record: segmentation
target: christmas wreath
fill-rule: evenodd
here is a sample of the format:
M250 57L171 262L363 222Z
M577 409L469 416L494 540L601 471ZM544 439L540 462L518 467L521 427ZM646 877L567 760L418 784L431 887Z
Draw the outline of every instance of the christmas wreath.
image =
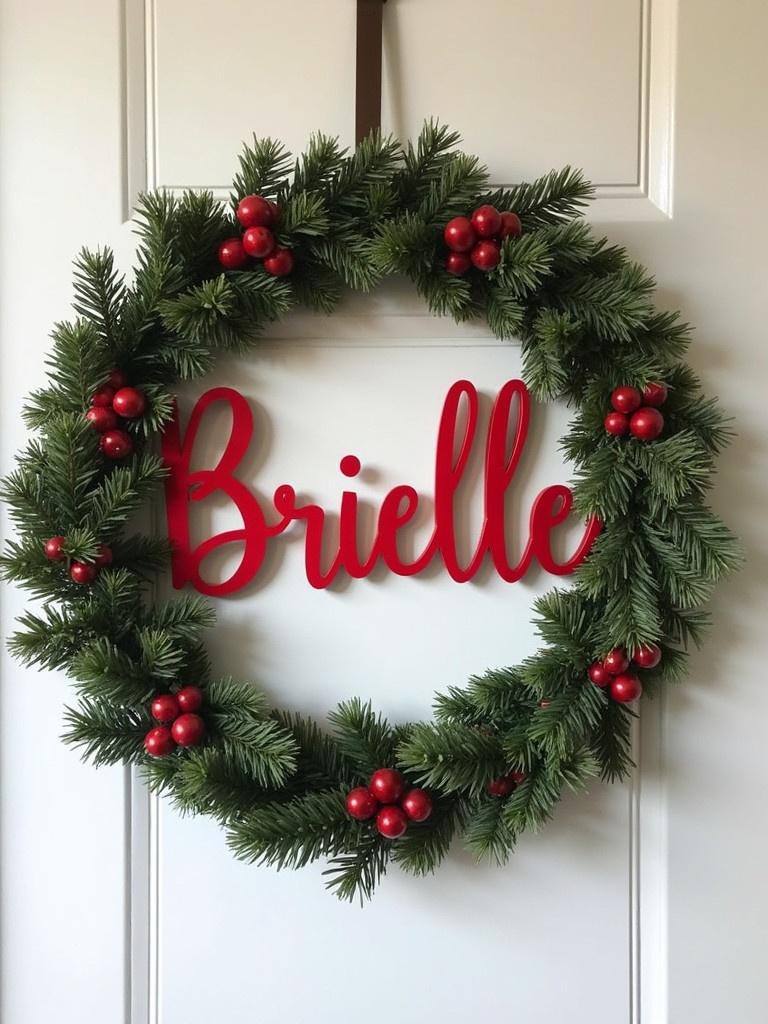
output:
M241 154L229 208L206 192L145 194L137 210L138 252L133 278L125 283L109 250L81 251L75 266L75 320L54 327L49 384L29 397L23 414L34 435L2 487L18 532L1 559L2 576L28 588L41 605L23 615L9 647L24 663L67 670L80 702L66 713L66 738L97 764L137 763L152 790L163 791L183 810L216 817L237 857L292 869L326 857L328 884L340 897L369 896L391 860L415 875L435 870L457 832L474 854L504 862L522 831L543 825L565 788L580 789L591 776L620 780L631 768L630 727L635 701L683 675L687 648L701 638L711 588L740 558L734 538L705 502L716 456L729 438L723 416L682 360L690 332L677 313L654 310L652 278L621 249L594 235L579 215L592 193L581 174L568 168L512 188L491 190L479 159L458 150L456 134L429 122L416 142L405 147L375 131L350 154L333 139L316 134L295 164L279 142L255 139ZM201 637L214 615L198 595L153 605L147 586L167 561L167 542L129 532L129 523L165 477L155 439L172 416L176 381L205 375L219 352L249 349L267 327L299 303L330 314L346 288L367 291L388 274L409 277L433 313L461 320L484 318L495 337L521 340L526 384L536 398L568 400L577 413L561 448L575 467L574 508L602 522L602 530L569 589L552 591L536 602L536 624L545 646L521 665L487 672L436 697L434 721L392 726L359 698L338 705L325 728L305 717L274 709L252 685L214 678Z

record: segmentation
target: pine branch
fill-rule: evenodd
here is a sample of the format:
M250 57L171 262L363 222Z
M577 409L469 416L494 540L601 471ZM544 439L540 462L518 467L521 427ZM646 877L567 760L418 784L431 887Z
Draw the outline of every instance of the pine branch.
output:
M367 899L371 898L375 889L385 872L389 856L389 849L378 837L368 834L360 837L348 851L337 854L330 859L329 866L323 873L327 878L326 887L341 900L351 902L357 897L361 905Z
M409 736L400 746L398 756L399 763L415 774L420 782L428 788L445 793L461 792L470 795L480 792L489 780L503 773L505 766L504 757L498 737L477 729L451 723L436 725L418 723L413 726Z
M541 225L553 224L579 216L594 196L594 190L591 184L585 180L580 170L566 167L559 171L553 171L529 183L522 183L510 189L501 189L487 195L483 201L490 203L500 209L508 209L516 212L521 219L526 231Z
M363 838L361 826L351 820L345 811L344 794L341 790L331 789L316 791L293 799L285 803L273 802L257 809L230 823L227 832L227 843L237 858L248 862L271 865L278 869L302 867L322 856L333 856L359 846L358 840Z

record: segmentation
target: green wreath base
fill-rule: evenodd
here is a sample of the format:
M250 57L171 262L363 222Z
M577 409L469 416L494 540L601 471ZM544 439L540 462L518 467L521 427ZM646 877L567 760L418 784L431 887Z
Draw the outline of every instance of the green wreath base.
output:
M334 140L316 134L295 165L279 143L255 139L242 153L229 208L207 192L143 195L137 210L138 256L129 284L116 272L110 250L82 251L75 264L75 320L55 326L48 387L31 394L23 414L34 435L2 489L18 532L0 562L3 577L26 586L42 604L22 616L10 648L24 663L67 670L80 700L67 714L66 738L96 763L137 763L151 788L168 794L182 810L213 815L224 828L237 857L295 869L324 856L329 886L342 898L369 896L390 861L419 876L435 869L458 831L473 854L505 862L519 834L548 820L564 788L580 789L592 775L619 780L631 769L630 728L633 711L587 680L587 667L611 649L659 644L661 664L642 673L646 695L683 675L688 644L698 642L707 618L701 608L718 579L738 564L738 546L705 502L715 457L729 436L722 415L682 360L689 333L677 314L653 309L653 280L621 249L595 237L579 215L592 193L580 173L567 169L509 189L491 189L476 157L457 151L457 135L430 121L414 145L373 134L349 155ZM603 530L569 590L554 590L536 602L536 624L545 646L524 664L487 673L436 697L435 720L393 727L358 698L337 706L326 730L310 719L272 709L255 687L212 678L201 636L214 620L210 608L196 595L153 606L147 587L168 556L163 542L128 532L128 524L165 475L154 441L171 413L176 382L205 374L219 352L250 349L262 330L298 303L330 314L345 289L370 290L383 276L409 277L433 313L461 320L484 318L494 336L521 341L526 384L536 398L567 400L577 412L561 448L575 466L575 509L602 518ZM216 257L218 244L237 230L233 212L238 199L253 192L280 204L279 244L293 249L296 267L288 277L271 277L262 266L222 274ZM434 813L393 843L347 813L344 796L382 766L396 766L411 784L428 788ZM443 225L485 202L519 214L524 233L504 241L496 269L454 277L444 270ZM123 462L106 461L84 416L92 395L118 367L149 399L148 412L130 424L136 449ZM192 682L204 688L205 742L156 759L143 752L152 696ZM664 435L650 443L606 433L603 422L613 387L665 382ZM89 585L75 585L66 570L73 560L92 564L106 542L114 558ZM52 534L65 536L64 562L48 561L42 545ZM519 780L508 796L492 796L486 786L500 776Z

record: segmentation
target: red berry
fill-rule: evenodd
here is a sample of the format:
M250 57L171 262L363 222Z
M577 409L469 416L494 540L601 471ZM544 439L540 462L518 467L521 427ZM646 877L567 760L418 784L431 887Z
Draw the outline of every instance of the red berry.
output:
M257 258L263 258L269 255L275 247L275 241L273 233L267 228L262 226L256 226L247 229L243 236L243 247L248 255Z
M95 391L91 398L91 406L104 407L110 408L116 391L108 385L105 385Z
M250 228L256 226L266 227L274 223L275 212L272 204L261 196L249 195L241 199L236 210L236 217L243 228Z
M455 217L446 224L443 234L444 241L447 247L453 251L461 253L466 252L472 248L476 240L476 236L468 217Z
M111 387L116 391L124 387L128 384L128 377L124 372L118 369L113 369L110 373L107 383Z
M113 399L112 406L114 411L123 418L132 419L140 417L146 410L147 402L146 397L143 392L133 387L128 386L116 392Z
M632 673L623 673L614 677L611 683L610 688L611 697L619 703L629 703L639 698L642 693L642 685L638 677Z
M417 822L423 822L431 815L433 808L433 803L428 793L424 789L415 788L408 791L402 799L400 804L408 819Z
M447 272L459 276L464 274L471 268L471 262L469 258L465 253L452 251L446 256L445 265Z
M649 383L643 388L642 395L642 401L645 406L657 407L662 405L667 400L668 392L666 385L659 383Z
M615 436L623 436L629 431L629 420L625 414L618 412L609 412L604 419L604 427L607 432Z
M100 544L97 555L94 563L98 568L102 568L111 565L113 560L113 553L111 548L105 544Z
M591 682L598 686L603 687L607 686L612 678L611 673L607 670L603 664L599 662L595 662L590 667L588 671L588 676Z
M506 775L489 781L486 786L486 792L492 796L502 798L510 795L515 788L516 784L511 775Z
M44 549L45 557L52 561L61 561L64 557L63 547L66 542L66 537L59 535L47 539L44 544Z
M77 584L82 585L92 583L96 577L98 572L96 564L73 561L70 567L70 578Z
M620 648L616 648L608 652L603 661L603 665L607 672L613 675L617 675L626 671L629 665L629 660L624 649Z
M151 702L151 714L154 719L162 723L169 723L174 721L179 715L179 704L176 696L170 693L166 693L158 696Z
M86 412L85 417L90 426L100 433L115 429L118 425L118 418L114 411L110 408L99 406L93 406Z
M508 237L514 238L520 236L522 232L522 224L517 214L510 211L505 211L501 213L501 227L499 231L499 235L502 239Z
M237 237L232 237L223 241L218 248L218 259L221 266L228 270L238 270L247 264L247 256L241 238Z
M507 777L512 780L515 786L516 786L525 780L527 776L526 773L520 770L514 770L509 773Z
M192 684L181 689L176 693L176 697L179 707L182 712L196 712L202 707L204 699L203 690L199 687Z
M171 730L165 725L153 727L147 734L144 739L144 748L149 755L156 757L165 756L171 753L174 749L176 745L172 737Z
M374 797L382 804L393 804L399 801L404 789L404 779L400 772L391 768L381 768L374 772L370 780L368 788Z
M108 458L114 460L119 460L128 456L132 453L134 445L131 437L127 432L118 429L105 432L101 437L100 442L100 447L104 455Z
M482 271L489 271L498 265L500 258L500 250L499 246L496 242L486 240L477 243L471 251L470 258L473 265L478 269Z
M408 820L404 812L398 806L388 806L382 808L378 813L376 819L376 825L377 829L382 836L389 839L396 839L400 837L405 833L408 824Z
M186 747L197 745L202 741L205 733L205 725L203 720L199 715L191 713L183 713L175 720L171 728L171 734L174 740L179 746Z
M281 215L281 208L279 204L273 201L268 201L270 207L272 211L272 219L269 226L274 226L279 222Z
M493 206L488 203L477 208L473 213L471 219L472 227L479 238L490 238L500 233L502 226L502 218L498 210Z
M636 388L628 386L622 386L614 389L611 395L611 404L616 411L626 414L631 414L640 407L641 401L641 392Z
M640 440L647 441L654 440L662 433L664 426L664 417L655 407L642 407L632 415L629 424L630 432Z
M347 812L354 818L361 821L370 819L374 816L379 808L379 803L366 787L358 787L353 789L347 794L345 802Z
M660 663L662 655L660 647L655 644L642 644L632 653L632 659L639 667L648 669L656 667Z
M294 261L293 250L286 248L276 247L263 261L264 269L271 275L280 277L289 275L294 267Z

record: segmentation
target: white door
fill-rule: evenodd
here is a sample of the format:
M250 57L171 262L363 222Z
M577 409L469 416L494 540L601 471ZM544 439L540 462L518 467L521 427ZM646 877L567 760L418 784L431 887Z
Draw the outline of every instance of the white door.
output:
M340 904L323 890L320 868L279 875L233 861L216 826L160 807L120 768L95 771L58 743L67 683L58 675L23 670L2 655L2 1019L8 1024L203 1024L223 1020L325 1024L483 1020L583 1024L762 1024L768 1017L764 972L766 815L763 755L765 567L758 540L766 497L764 285L767 6L760 0L474 0L390 0L385 11L385 127L412 136L425 116L436 115L461 131L500 183L521 180L567 162L582 166L599 187L591 218L656 272L660 304L679 307L698 328L691 362L736 418L739 437L722 463L714 502L751 551L745 572L717 592L714 630L683 687L643 711L639 774L627 788L594 786L588 796L566 801L542 836L527 838L507 869L474 865L460 850L426 883L391 873L366 909ZM295 152L315 127L351 140L355 3L350 0L269 2L181 0L1 0L0 101L2 105L1 419L3 472L25 438L19 415L23 395L41 383L49 325L68 314L71 259L81 244L109 243L131 265L130 204L141 187L226 186L240 142L253 131L282 138ZM330 505L339 494L338 456L356 450L374 467L363 496L372 501L403 480L427 492L437 416L448 384L466 376L488 395L520 371L518 349L429 318L411 295L391 289L348 305L334 320L295 317L246 365L221 365L214 379L246 391L270 437L252 478L263 494L286 479ZM541 574L512 587L488 576L461 587L439 572L417 580L385 576L323 593L308 588L297 543L249 595L216 604L220 624L209 641L217 669L255 679L278 701L319 715L351 693L367 696L393 720L426 715L432 693L489 666L514 663L535 649L529 605L553 580ZM540 409L519 505L522 511L539 485L568 479L554 447L567 419L565 409ZM4 635L25 605L24 595L6 589L1 609ZM318 418L325 407L334 411L310 449L296 417Z

